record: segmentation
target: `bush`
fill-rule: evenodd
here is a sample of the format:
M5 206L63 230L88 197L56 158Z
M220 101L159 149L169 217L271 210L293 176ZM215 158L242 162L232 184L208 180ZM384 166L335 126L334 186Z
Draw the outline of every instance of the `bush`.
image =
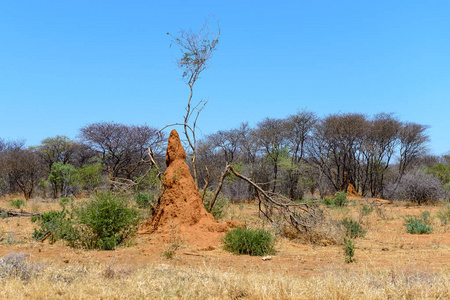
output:
M154 195L148 192L140 192L134 196L134 199L137 205L140 209L148 209L153 207L157 202L157 200Z
M274 238L269 232L262 229L257 229L253 230L244 228L236 228L231 230L226 234L222 240L224 244L224 249L231 252L235 254L245 254L253 256L261 256L275 253L274 248Z
M49 235L52 242L61 239L65 240L73 247L79 246L91 249L95 249L112 250L118 245L122 243L137 232L139 220L139 213L137 209L130 207L128 202L125 198L109 193L101 193L88 201L77 206L70 212L66 208L66 202L62 211L52 211L46 212L32 218L32 222L37 222L40 228L34 230L33 237L38 240L40 240Z
M347 194L346 192L340 191L341 192L337 192L334 198L334 205L340 207L346 206L348 202L348 199L346 198Z
M26 205L25 201L21 199L16 199L18 200L11 201L9 205L12 207L19 209L22 207L25 207Z
M330 207L334 206L334 199L332 198L325 198L321 201L327 206Z
M372 213L374 209L373 205L367 204L363 204L361 207L361 208L360 212L362 216L367 216Z
M437 216L441 221L444 225L450 223L450 204L446 204L441 210L437 212Z
M292 214L293 219L289 221L282 221L280 225L280 235L289 239L324 246L334 244L341 244L344 236L344 232L342 224L338 221L333 220L330 215L316 204L310 205L306 211L298 210Z
M79 224L78 229L80 234L79 237L82 246L90 249L95 248L106 250L112 250L117 246L136 233L138 228L139 220L139 214L136 208L130 207L125 198L109 193L100 193L94 198L74 209L74 221Z
M324 198L323 201L324 204L329 207L343 207L347 205L349 201L346 197L347 195L347 193L342 191L338 192L337 192L334 198Z
M353 238L364 237L366 232L359 223L349 218L344 218L346 219L342 220L342 225L345 227L346 231L346 236L350 238Z
M344 239L344 245L345 257L345 261L346 263L350 263L354 261L353 259L354 253L354 245L351 239L345 238Z
M94 163L96 164L89 165L85 165L79 169L78 170L78 179L81 187L89 192L91 192L99 186L101 185L102 181L102 175L101 175L103 168L101 163Z
M29 259L29 255L22 253L17 253L13 252L9 253L0 259L0 278L17 278L24 281L28 281L31 277L37 274L41 269L43 265L36 263L30 263Z
M428 202L435 202L443 196L443 187L440 181L435 177L420 170L416 170L416 171L405 174L398 185L392 184L388 185L385 194L390 198L398 200L404 200L418 203L418 205Z
M426 212L423 212L421 217L413 216L407 215L409 216L405 216L405 224L407 232L411 234L428 234L432 232L433 228L429 225L431 221L430 214L428 211L424 211Z
M64 208L62 211L58 211L54 210L42 213L37 216L33 216L31 220L32 222L36 222L40 227L39 229L35 228L32 236L37 240L42 240L44 237L49 236L52 243L57 240L64 239L69 239L72 235L73 232L70 220L67 215L67 212Z

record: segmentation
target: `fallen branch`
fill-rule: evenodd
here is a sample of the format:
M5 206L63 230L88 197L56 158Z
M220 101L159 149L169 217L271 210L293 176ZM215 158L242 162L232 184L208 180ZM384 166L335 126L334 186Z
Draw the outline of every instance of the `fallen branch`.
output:
M227 166L222 174L217 188L215 192L208 208L208 211L211 212L214 205L217 197L220 192L221 188L222 188L223 182L226 177L229 173L230 172L229 168L233 166L229 165L227 165Z
M299 232L303 234L314 232L318 230L318 225L325 221L322 210L313 205L311 206L305 203L294 203L291 199L275 194L277 200L250 179L237 172L231 165L227 165L220 179L218 187L210 205L210 211L219 193L225 178L228 174L232 173L237 177L245 181L255 188L258 197L260 210L269 221L273 222L272 213L275 208L285 220ZM264 207L267 211L263 211L262 204Z
M39 213L34 213L23 211L18 212L4 209L0 207L0 214L2 214L2 215L6 213L7 217L28 217L37 216L41 214Z
M187 252L182 253L186 255L197 256L204 257L204 255L199 254L195 253Z

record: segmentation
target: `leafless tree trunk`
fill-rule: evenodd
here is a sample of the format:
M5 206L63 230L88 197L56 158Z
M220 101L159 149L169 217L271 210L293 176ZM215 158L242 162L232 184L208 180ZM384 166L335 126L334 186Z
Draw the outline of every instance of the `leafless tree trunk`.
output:
M217 30L215 32L207 20L198 33L191 30L181 30L177 37L171 35L172 39L172 43L176 44L179 48L181 52L181 57L177 61L178 67L183 70L183 77L189 87L189 95L186 108L186 113L184 117L184 123L180 124L171 124L174 125L182 125L187 141L192 152L192 165L194 182L198 185L196 163L196 137L195 133L197 121L200 113L208 101L201 100L196 106L192 106L192 102L194 91L194 86L200 75L205 69L209 67L209 63L215 50L217 50L220 37L220 28L216 19ZM193 115L196 117L192 120Z

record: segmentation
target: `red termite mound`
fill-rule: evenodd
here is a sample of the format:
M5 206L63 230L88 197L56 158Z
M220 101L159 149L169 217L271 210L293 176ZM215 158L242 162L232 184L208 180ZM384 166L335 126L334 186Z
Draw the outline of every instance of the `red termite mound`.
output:
M207 212L203 205L201 196L197 186L192 178L189 167L186 163L186 154L181 144L179 136L175 129L170 133L166 156L166 162L167 168L164 174L164 191L153 214L149 220L143 224L143 230L159 236L166 240L171 238L175 231L189 244L201 246L211 246L218 243L224 232L229 228L239 226L244 226L244 224L238 221L229 221L225 223L218 223L213 216L213 215Z

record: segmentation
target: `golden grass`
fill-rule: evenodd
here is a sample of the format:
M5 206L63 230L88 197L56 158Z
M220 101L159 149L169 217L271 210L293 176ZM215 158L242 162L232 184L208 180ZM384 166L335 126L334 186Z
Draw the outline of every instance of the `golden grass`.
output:
M233 271L224 272L212 267L195 268L189 267L176 267L163 264L157 265L147 265L134 269L124 266L98 265L88 267L77 265L60 268L54 266L22 267L30 276L21 277L20 271L10 275L0 272L0 299L446 299L450 298L450 270L438 272L411 270L377 270L369 269L357 272L340 269L327 272L321 276L306 279L298 276L276 273L245 273ZM31 264L28 260L21 264Z
M450 299L450 281L448 227L434 219L435 233L424 236L407 234L401 216L407 214L418 215L424 210L430 210L434 217L441 207L395 207L387 205L360 220L368 232L365 238L355 240L356 250L356 263L345 265L341 246L315 247L302 244L298 245L279 237L279 252L270 265L262 265L257 268L246 267L255 260L238 257L228 261L228 256L221 254L219 250L206 255L204 267L197 267L202 263L186 266L194 262L193 257L176 263L160 259L146 260L144 266L134 262L121 265L119 261L109 265L104 261L97 258L104 254L96 253L95 263L91 264L90 252L78 250L82 255L58 246L63 251L67 251L66 256L54 257L46 256L48 264L33 263L27 258L5 268L5 263L0 254L0 299ZM7 237L13 233L21 243L9 245L6 240L0 241L0 246L9 251L24 251L33 255L33 249L38 248L47 253L52 246L31 241L32 224L25 218L0 219L0 235ZM259 219L255 204L238 205L231 203L226 217L246 220L249 226L272 226ZM336 221L348 215L359 220L359 205L343 209L330 210L331 215ZM36 201L36 210L60 209L57 201ZM294 275L308 272L297 272L301 268L314 268L313 275ZM60 267L53 260L61 261L69 256L71 263ZM0 199L0 207L6 207L11 199ZM278 269L278 262L284 263Z

